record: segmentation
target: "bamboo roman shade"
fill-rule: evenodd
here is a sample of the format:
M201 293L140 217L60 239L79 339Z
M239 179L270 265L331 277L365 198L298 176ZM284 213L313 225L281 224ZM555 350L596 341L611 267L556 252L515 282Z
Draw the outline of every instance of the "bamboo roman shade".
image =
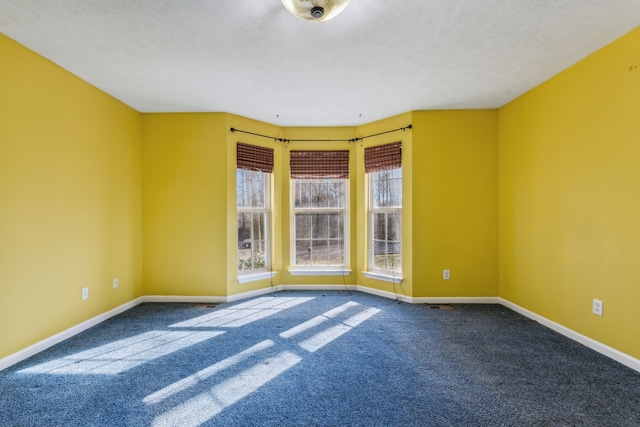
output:
M292 150L290 153L290 170L292 179L320 179L324 178L345 179L349 177L349 150L325 151L298 151Z
M237 168L247 170L259 171L267 173L273 173L274 163L274 149L241 143L237 143Z
M370 173L402 167L402 157L401 142L400 142L365 148L364 154L365 172Z

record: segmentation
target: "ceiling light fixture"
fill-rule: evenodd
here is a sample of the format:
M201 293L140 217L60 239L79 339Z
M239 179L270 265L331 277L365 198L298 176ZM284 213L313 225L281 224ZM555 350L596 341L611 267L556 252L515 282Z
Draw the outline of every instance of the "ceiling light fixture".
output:
M350 0L281 0L284 6L295 16L303 20L320 21L320 22L329 20L341 13L346 7Z

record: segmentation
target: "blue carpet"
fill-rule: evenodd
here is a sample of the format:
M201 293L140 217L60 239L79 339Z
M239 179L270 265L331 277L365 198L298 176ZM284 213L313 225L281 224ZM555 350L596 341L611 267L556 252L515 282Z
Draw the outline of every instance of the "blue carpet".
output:
M0 426L485 426L640 426L640 374L556 333L504 307L496 305L455 305L455 310L433 310L424 305L399 304L391 300L356 292L287 291L211 308L195 308L193 304L142 304L0 373Z

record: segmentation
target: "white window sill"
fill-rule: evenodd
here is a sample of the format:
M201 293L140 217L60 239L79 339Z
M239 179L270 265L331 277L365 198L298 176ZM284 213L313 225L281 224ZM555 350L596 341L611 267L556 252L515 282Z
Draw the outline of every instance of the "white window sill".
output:
M398 284L402 282L403 278L400 276L394 276L387 273L376 272L368 271L364 271L363 273L366 278L383 281L390 282Z
M239 283L246 283L260 280L269 279L273 278L277 272L271 271L265 271L263 272L251 273L239 275L237 279Z
M332 268L328 269L292 269L288 271L293 276L346 276L351 273L351 269L339 269Z

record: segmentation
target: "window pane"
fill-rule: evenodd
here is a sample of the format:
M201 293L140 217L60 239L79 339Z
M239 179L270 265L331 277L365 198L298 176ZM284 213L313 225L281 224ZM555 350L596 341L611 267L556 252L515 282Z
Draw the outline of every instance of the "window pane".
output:
M342 265L344 262L344 240L342 239L329 240L329 264L336 265Z
M238 213L238 238L239 246L243 246L247 243L247 247L250 247L251 235L251 225L252 215L248 213Z
M260 208L265 208L265 184L264 177L262 172L256 172L252 171L254 176L251 182L252 195L251 200L251 207Z
M344 208L344 181L336 181L334 180L328 184L328 202L327 206L330 208Z
M239 249L238 258L238 272L245 272L253 270L252 260L251 255L251 249L246 249L242 251Z
M236 180L237 190L237 207L247 207L249 202L249 190L247 187L247 183L245 180L245 172L247 171L241 170L237 170Z
M386 270L387 268L387 263L386 256L382 255L380 256L376 256L374 259L374 267L375 269Z
M295 239L309 239L311 236L311 215L307 214L295 214Z
M373 240L386 240L386 213L378 213L373 215Z
M401 241L401 215L398 213L388 213L387 216L387 233L386 240L393 241Z
M388 256L388 260L387 261L388 265L388 269L389 269L395 272L401 272L402 260L400 252L396 253L394 253Z
M305 266L310 265L311 241L309 240L296 240L296 265L301 265Z
M261 269L266 267L266 241L262 240L254 241L253 252L253 264L254 269Z
M311 185L308 181L304 180L294 180L294 208L306 208L310 207L311 199Z
M316 208L326 208L328 205L328 197L327 195L328 185L325 181L321 180L317 180L311 184L312 188L311 190L312 198L311 203L311 207Z
M261 254L264 256L265 252L266 254L267 245L267 241L265 240L255 240L257 241L253 241L252 245L255 254Z
M312 265L329 265L329 246L327 240L313 240L312 243L311 257L311 261Z
M389 203L388 207L402 207L402 183L400 179L395 179L391 181L389 186L390 190L390 194Z
M252 264L251 234L251 214L243 213L239 213L238 218L238 271L250 271L253 269Z
M389 255L394 255L398 256L401 255L401 242L388 242L387 245L387 251Z
M266 184L266 174L258 171L237 170L236 176L237 184L237 207L244 207L265 208L266 206L265 193L267 191Z
M378 208L386 206L385 205L383 198L383 192L382 190L383 186L383 182L378 180L374 179L373 183L373 187L372 202L374 208Z
M372 173L372 196L372 208L397 207L401 207L402 203L402 192L401 169L392 169L394 170L381 171Z
M374 250L374 255L386 255L387 253L387 245L385 241L374 240L373 244Z
M328 238L328 214L312 214L311 217L311 229L312 233L311 237L314 239L324 238Z
M262 240L266 239L266 214L257 213L252 215L253 225L253 233L252 240Z
M328 223L329 231L329 238L342 238L344 234L344 218L342 214L329 214L328 217L329 225Z

